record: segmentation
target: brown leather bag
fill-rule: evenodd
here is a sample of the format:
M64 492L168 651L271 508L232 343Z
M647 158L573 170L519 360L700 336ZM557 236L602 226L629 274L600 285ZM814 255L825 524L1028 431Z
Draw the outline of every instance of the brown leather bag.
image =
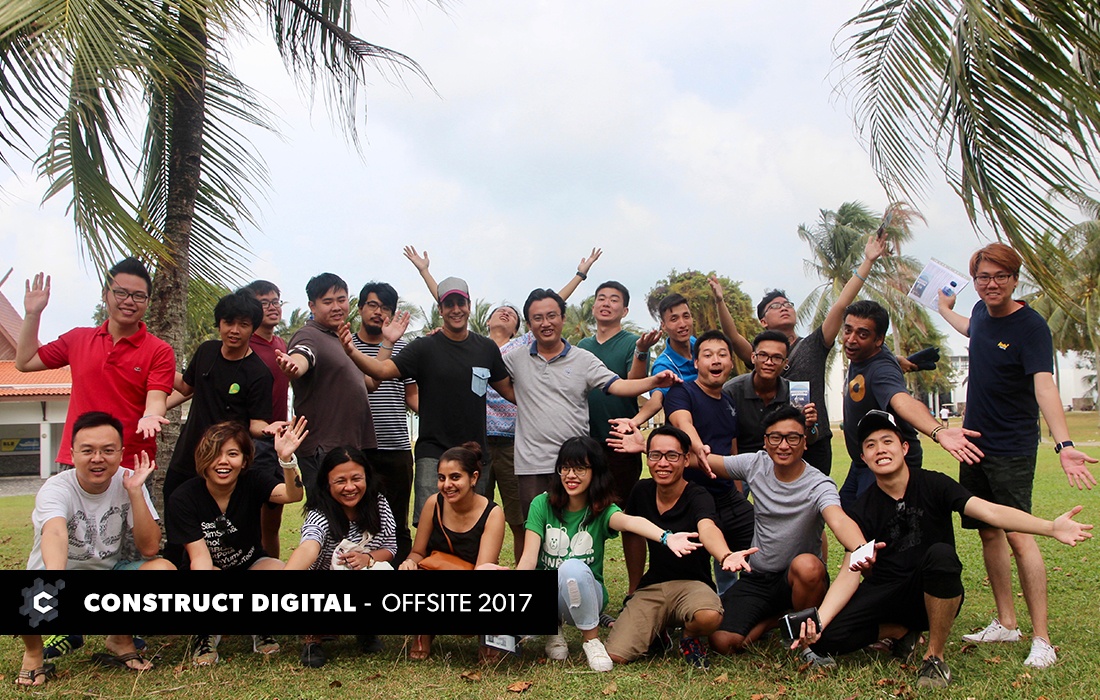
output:
M424 570L474 570L474 565L456 555L451 541L444 525L439 501L437 496L436 505L436 518L439 523L441 531L446 539L450 552L434 551L418 563L418 568Z

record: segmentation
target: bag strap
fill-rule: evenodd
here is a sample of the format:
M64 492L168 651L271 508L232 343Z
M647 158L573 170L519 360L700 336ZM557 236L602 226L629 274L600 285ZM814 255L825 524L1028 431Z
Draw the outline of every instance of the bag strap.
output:
M455 554L454 548L442 519L441 504L442 496L437 494L436 503L436 516L440 526L440 529L446 540L451 554Z

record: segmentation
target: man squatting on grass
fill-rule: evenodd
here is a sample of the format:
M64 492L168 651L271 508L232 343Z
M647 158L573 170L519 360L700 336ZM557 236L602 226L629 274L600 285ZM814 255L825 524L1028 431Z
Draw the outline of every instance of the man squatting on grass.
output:
M951 673L945 659L945 643L963 600L962 565L955 550L951 511L1009 530L1047 536L1072 546L1091 537L1091 527L1071 520L1082 509L1079 505L1051 522L974 496L952 479L939 472L910 468L904 460L909 447L891 413L872 409L860 421L857 428L863 459L876 478L849 513L865 536L875 540L878 550L871 561L852 563L847 553L838 576L818 610L822 628L817 629L812 620L804 624L799 642L819 655L852 652L883 638L891 639L895 654L907 657L922 630L929 630L928 645L918 676L918 687L941 687L950 684Z

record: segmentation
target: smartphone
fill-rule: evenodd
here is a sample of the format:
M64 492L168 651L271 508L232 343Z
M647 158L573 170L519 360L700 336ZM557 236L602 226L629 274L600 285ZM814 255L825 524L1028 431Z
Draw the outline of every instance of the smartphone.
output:
M870 559L874 555L876 540L871 540L856 549L851 555L850 562L854 564Z
M821 625L816 606L799 611L787 614L781 617L779 623L780 630L791 640L800 638L802 623L808 620L813 620L818 630L820 631Z

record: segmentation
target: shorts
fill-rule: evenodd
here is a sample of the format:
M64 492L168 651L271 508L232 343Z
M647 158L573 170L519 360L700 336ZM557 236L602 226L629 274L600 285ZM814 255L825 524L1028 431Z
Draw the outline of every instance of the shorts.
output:
M499 436L487 436L487 442L491 456L491 466L488 470L486 489L486 496L492 500L494 487L499 489L501 503L504 510L505 520L509 525L522 527L524 523L523 510L521 504L519 485L514 469L514 438Z
M274 437L266 436L254 439L255 452L253 462L249 468L259 471L269 471L281 482L285 480L285 476L274 447ZM270 509L281 508L283 504L277 504L270 501L265 503L265 507Z
M138 570L141 566L145 564L147 560L143 559L137 560L119 560L114 566L112 570Z
M760 622L779 615L792 609L792 589L789 583L789 569L782 572L765 572L761 571L741 572L738 581L724 593L721 600L725 611L719 630L745 636Z
M1036 465L1036 454L1029 455L1019 456L1001 456L987 455L975 466L960 462L959 483L973 495L996 504L1007 506L1031 513L1033 485ZM981 521L964 515L961 517L962 526L967 529L988 529L993 527Z
M636 659L646 653L650 644L659 632L667 626L680 626L689 621L701 610L713 610L723 613L722 603L714 589L706 583L694 580L676 580L651 585L638 589L628 602L613 627L606 644L608 653L629 661Z

